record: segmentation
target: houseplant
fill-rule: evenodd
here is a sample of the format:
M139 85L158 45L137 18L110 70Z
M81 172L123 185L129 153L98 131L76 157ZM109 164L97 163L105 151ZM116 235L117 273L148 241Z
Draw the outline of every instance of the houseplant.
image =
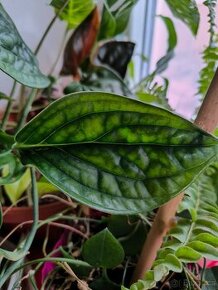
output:
M35 174L33 168L37 167L42 174L54 184L69 195L82 202L106 212L122 214L135 214L139 212L148 212L169 200L190 184L197 175L216 158L217 150L217 140L211 135L201 130L182 118L162 109L115 95L101 92L82 92L67 96L53 103L26 125L22 125L14 137L1 130L2 165L8 164L10 171L2 179L4 184L20 173L17 164L31 165L31 176L33 184L34 218L32 229L24 244L13 253L2 249L1 254L9 260L16 261L7 267L3 267L0 285L2 286L14 271L19 268L33 239L37 224L37 206ZM84 246L84 259L94 266L100 266L105 269L112 267L121 262L123 255L122 250L108 231L103 231L100 236L100 240L104 237L116 248L118 259L112 265L107 261L93 261L93 257L89 258L90 246L92 250L93 239ZM18 74L7 70L8 73L29 85L46 86L48 81L37 71L37 84L33 84L33 79L28 80L22 73ZM62 261L81 266L88 267L87 263L68 258L63 259L49 258L56 262ZM175 264L183 257L171 254L165 261L176 269ZM147 284L143 281L133 287L145 288ZM162 263L157 272L163 271L165 276L167 271ZM182 164L183 172L178 165L178 160ZM92 237L99 242L99 235ZM28 111L29 101L23 115ZM217 256L212 247L212 255ZM153 282L150 277L149 284L148 288ZM7 17L3 9L3 17ZM212 239L215 246L217 241ZM30 94L30 101L34 95ZM64 268L70 270L63 263Z

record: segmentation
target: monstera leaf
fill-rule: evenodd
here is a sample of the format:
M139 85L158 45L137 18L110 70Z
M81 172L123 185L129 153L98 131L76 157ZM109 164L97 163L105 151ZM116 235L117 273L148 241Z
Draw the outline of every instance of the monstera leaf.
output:
M214 160L217 154L217 139L198 128L188 121L163 109L123 97L101 92L82 92L67 96L53 103L36 117L17 134L14 150L18 150L23 163L35 165L48 180L72 197L83 203L107 212L115 212L121 214L149 211L168 201L189 185L198 174Z
M0 69L9 75L17 81L27 86L38 88L43 88L49 86L49 81L39 70L37 61L35 57L25 43L24 43L11 19L4 9L0 3Z

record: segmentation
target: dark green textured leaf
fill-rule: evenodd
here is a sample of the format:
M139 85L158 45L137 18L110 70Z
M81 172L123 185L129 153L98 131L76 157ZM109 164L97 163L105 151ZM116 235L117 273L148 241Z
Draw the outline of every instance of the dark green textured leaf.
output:
M178 18L186 24L190 29L194 35L196 35L198 30L200 18L200 16L197 5L195 0L182 0L178 1L170 0L165 0L174 16Z
M217 141L214 137L199 129L189 122L167 111L137 101L106 93L86 92L70 95L55 102L35 118L23 129L16 136L17 143L15 147L19 148L24 164L34 164L49 181L79 201L108 212L127 213L143 212L157 207L169 200L187 186L199 172L215 158Z
M94 1L92 0L52 0L50 4L52 6L56 9L57 12L61 10L63 6L64 8L63 10L59 15L60 19L67 22L69 30L77 27L91 12L94 9L95 5ZM65 5L67 6L65 8L64 5Z
M82 253L85 261L92 265L96 267L108 268L112 268L117 266L118 265L123 262L124 256L124 251L121 245L118 241L107 228L93 236L88 240L85 243L83 247Z
M37 61L35 57L30 50L23 41L10 17L6 12L0 3L0 69L9 75L17 81L27 86L37 88L43 88L49 86L49 81L39 70Z

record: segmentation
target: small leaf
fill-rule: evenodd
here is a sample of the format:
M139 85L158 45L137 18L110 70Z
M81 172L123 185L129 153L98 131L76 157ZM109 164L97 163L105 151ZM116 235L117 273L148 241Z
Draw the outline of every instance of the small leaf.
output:
M195 0L182 0L178 1L170 0L165 0L174 16L178 18L186 24L191 30L194 35L196 35L198 30L200 18L200 13L199 15L198 7Z
M39 70L37 61L35 57L27 46L23 41L10 17L6 12L0 3L0 25L1 29L0 34L0 69L9 75L17 81L27 86L37 88L43 88L49 86L49 81Z
M187 246L193 249L198 252L204 257L208 259L215 260L217 260L218 258L218 249L212 246L200 241L193 241L189 243L188 242Z
M200 253L193 249L187 246L181 246L175 253L176 257L180 259L181 262L186 262L184 263L193 262L197 262L203 256Z
M78 69L80 65L85 59L89 57L94 44L96 39L99 26L99 13L97 8L95 8L72 34L67 43L64 52L64 59L62 68L60 73L63 75L72 75L76 77L79 74Z
M59 14L59 18L62 20L67 22L69 30L75 28L82 23L85 18L89 15L94 8L96 3L92 0L66 0L52 0L50 4L52 6L55 8L57 13L64 7L63 11ZM68 2L67 6L66 4L67 1L69 1ZM66 5L66 6L65 8L64 5Z
M95 267L110 268L112 268L118 266L123 261L124 257L124 253L123 249L121 245L118 241L111 233L108 229L104 229L104 230L91 237L90 239L86 241L83 247L82 253L85 260L87 262Z
M26 170L22 176L16 181L13 183L5 184L4 187L6 193L12 204L19 200L22 195L29 186L31 183L31 178L30 171L31 170L27 169Z
M43 196L44 195L49 193L50 194L59 192L59 189L52 184L48 181L47 182L46 178L42 177L37 183L37 189L39 197Z
M163 277L167 276L169 272L168 268L163 264L162 264L155 266L153 270L154 272L154 279L156 282L160 281Z
M216 248L218 248L218 237L208 233L202 233L198 235L194 238L194 239L198 241L206 243Z
M164 263L165 267L166 265L167 267L170 271L176 272L179 273L177 272L182 272L183 268L181 261L174 255L172 254L168 254L165 258Z

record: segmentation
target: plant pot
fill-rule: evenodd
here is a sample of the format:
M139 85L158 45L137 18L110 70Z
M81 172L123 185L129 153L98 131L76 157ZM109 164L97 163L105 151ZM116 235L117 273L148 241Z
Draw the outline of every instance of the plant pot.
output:
M9 210L9 207L4 207L2 208L3 212L7 211L5 215L3 217L3 225L1 230L1 234L7 234L14 229L20 224L24 225L20 227L15 231L16 232L12 235L17 238L21 233L25 233L30 230L32 222L24 224L26 223L24 222L31 221L32 221L33 217L33 207L31 206L22 206L18 207L11 207ZM44 220L64 210L67 206L63 203L59 201L55 201L45 204L39 205L39 220ZM40 228L37 232L37 239L41 240L45 238L46 232L46 225L41 227ZM56 236L54 232L53 230L51 236L55 238Z

